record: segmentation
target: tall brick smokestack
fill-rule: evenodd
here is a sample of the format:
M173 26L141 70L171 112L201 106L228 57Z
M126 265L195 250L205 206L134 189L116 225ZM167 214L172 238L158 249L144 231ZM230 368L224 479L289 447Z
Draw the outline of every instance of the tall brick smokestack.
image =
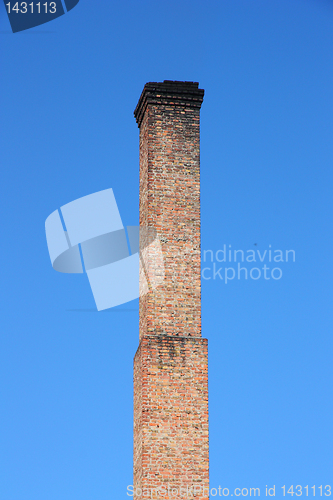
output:
M200 110L204 93L195 82L165 81L161 83L150 82L145 85L134 114L140 129L140 226L155 228L162 244L165 272L164 282L153 292L140 297L140 343L134 359L134 489L139 488L143 492L162 487L162 493L154 498L175 498L175 492L189 499L194 498L208 500L209 474L208 406L208 364L207 341L201 337L200 214Z

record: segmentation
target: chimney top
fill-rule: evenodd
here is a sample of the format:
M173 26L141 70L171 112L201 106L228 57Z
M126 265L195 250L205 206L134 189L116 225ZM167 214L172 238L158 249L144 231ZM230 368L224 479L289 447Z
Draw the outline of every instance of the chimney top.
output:
M139 127L140 127L144 114L148 104L163 105L182 106L200 108L203 100L204 90L199 88L199 82L165 80L162 82L150 82L146 83L134 112L135 117Z

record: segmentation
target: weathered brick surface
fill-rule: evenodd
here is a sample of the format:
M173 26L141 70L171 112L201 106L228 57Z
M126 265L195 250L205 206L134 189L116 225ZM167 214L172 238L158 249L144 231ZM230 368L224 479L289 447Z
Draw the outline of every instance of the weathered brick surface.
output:
M134 486L142 488L174 487L200 485L208 488L209 475L208 442L208 420L207 341L201 338L200 222L200 108L203 98L203 91L193 82L166 82L160 83L147 83L142 93L135 114L140 130L140 225L157 229L162 246L165 271L165 281L153 292L140 298L140 344L134 360ZM196 496L196 500L209 498L206 493Z
M140 128L140 225L154 227L160 235L165 264L165 281L154 293L143 296L140 300L140 339L145 334L193 336L201 336L201 290L200 267L200 108L204 92L198 88L198 84L179 82L180 83L146 84L135 112Z
M167 336L147 336L142 339L134 361L134 487L146 488L175 487L209 486L208 413L208 380L207 339ZM207 498L207 496L199 495L195 498Z

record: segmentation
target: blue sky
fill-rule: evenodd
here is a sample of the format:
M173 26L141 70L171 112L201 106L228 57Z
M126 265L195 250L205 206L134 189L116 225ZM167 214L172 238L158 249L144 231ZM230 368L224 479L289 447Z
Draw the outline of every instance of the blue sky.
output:
M153 1L93 2L82 0L71 12L45 25L12 35L4 6L0 8L1 71L1 163L2 263L0 361L0 500L99 500L127 498L126 487L132 483L132 361L138 345L138 300L105 312L92 312L95 306L86 276L63 275L52 270L45 240L44 223L49 214L66 203L102 189L113 188L124 224L138 224L139 164L138 129L132 114L144 85L147 81L196 80L206 91L201 113L202 249L216 251L223 248L263 251L268 248L295 251L296 261L278 264L283 273L281 280L202 280L203 336L209 339L210 487L261 487L276 485L276 498L282 498L281 485L332 485L333 447L332 418L332 248L333 74L333 2L328 0L283 0Z

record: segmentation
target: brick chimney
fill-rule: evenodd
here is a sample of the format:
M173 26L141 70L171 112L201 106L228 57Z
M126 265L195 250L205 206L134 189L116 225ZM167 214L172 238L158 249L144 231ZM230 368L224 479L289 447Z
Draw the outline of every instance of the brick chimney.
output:
M208 380L208 364L207 341L201 337L201 278L200 255L200 110L204 93L195 82L164 81L163 83L150 82L145 85L134 114L140 130L140 226L155 228L161 241L164 260L165 280L156 290L140 298L140 343L134 359L134 490L138 489L136 499L159 488L161 492L152 498L181 498L207 500L209 495Z

